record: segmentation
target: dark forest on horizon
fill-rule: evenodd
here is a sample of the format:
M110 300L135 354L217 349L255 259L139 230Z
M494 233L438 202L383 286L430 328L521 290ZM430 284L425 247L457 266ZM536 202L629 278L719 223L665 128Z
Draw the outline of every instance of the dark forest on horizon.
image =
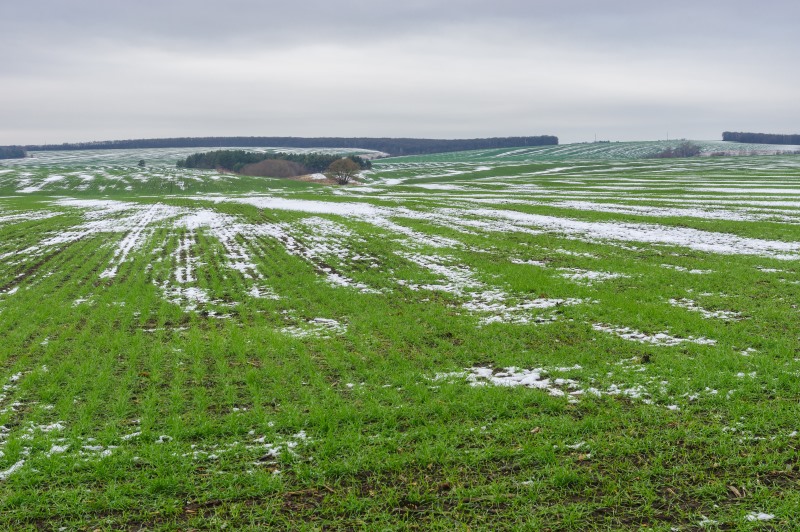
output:
M729 132L727 131L722 133L722 140L726 141L742 143L764 144L787 145L800 145L800 134L777 134L763 133L741 132Z
M533 146L558 145L558 138L550 135L540 136L506 137L463 139L386 138L350 137L195 137L101 141L23 146L29 151L47 151L105 149L177 148L274 147L299 148L341 148L375 150L395 156L424 154L482 149Z

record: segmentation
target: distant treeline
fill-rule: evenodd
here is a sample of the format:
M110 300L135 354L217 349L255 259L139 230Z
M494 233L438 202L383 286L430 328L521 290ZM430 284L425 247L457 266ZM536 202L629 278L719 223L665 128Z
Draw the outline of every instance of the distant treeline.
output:
M27 155L25 148L21 146L0 146L0 159L8 159L25 158Z
M743 143L765 144L788 145L800 145L800 134L775 134L761 133L739 132L723 132L722 137L722 141L727 141Z
M105 141L40 145L29 145L25 147L29 151L82 150L91 149L183 148L188 147L218 148L229 147L281 147L304 148L343 148L376 150L396 156L498 148L551 145L558 145L558 137L545 135L543 136L509 137L446 140L442 139L395 138L368 138L364 137L348 138L326 137L311 138L301 137L196 137Z
M323 172L335 161L342 156L316 153L297 154L249 152L242 150L220 150L190 155L185 159L177 161L177 167L182 168L205 169L220 169L247 175L269 176L274 177L291 177L310 173ZM357 164L362 169L371 169L371 162L358 156L347 157Z

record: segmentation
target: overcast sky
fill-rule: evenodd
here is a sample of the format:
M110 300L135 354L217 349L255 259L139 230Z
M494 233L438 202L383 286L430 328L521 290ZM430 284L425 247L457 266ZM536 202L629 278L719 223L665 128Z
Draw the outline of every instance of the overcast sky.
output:
M800 134L800 1L738 0L651 1L647 0L296 0L288 3L266 0L25 0L0 2L0 49L4 50L0 79L0 145L182 136L402 136L452 138L554 134L564 142L599 140L652 140L666 138L719 139L723 130Z

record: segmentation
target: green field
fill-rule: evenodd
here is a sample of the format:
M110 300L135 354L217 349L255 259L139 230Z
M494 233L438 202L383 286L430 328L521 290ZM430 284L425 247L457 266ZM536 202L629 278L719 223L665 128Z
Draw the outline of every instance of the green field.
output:
M0 164L0 529L124 529L595 530L798 529L800 508L800 154L773 155L780 148L703 142L704 151L747 155L645 160L668 142L568 145L379 159L358 185L344 187L174 168L177 160L199 149L36 152L33 158Z

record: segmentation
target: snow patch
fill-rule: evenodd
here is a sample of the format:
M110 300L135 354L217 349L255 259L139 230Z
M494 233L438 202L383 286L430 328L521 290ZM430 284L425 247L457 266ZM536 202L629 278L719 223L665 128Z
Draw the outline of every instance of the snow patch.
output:
M722 310L708 310L701 307L694 301L690 299L683 298L681 299L669 299L669 304L675 307L682 308L690 311L699 313L706 318L710 318L721 319L725 321L736 321L742 319L742 315L738 312Z
M474 367L458 372L440 373L428 378L433 381L449 381L463 379L474 387L490 385L496 386L533 388L545 391L551 395L561 397L567 395L563 388L577 388L577 382L570 379L551 379L544 376L548 373L543 369L539 368L530 370L513 367L508 367L498 371L485 367Z
M774 515L760 512L752 512L748 514L745 517L747 521L755 522L753 521L768 521L774 519L775 517Z
M694 343L700 345L715 345L717 341L703 337L693 337L681 338L672 336L665 332L658 333L649 335L645 333L626 327L617 327L600 323L592 324L592 328L596 331L613 334L625 340L634 341L641 343L647 343L660 346L674 346L683 343Z
M585 270L573 268L558 268L562 272L560 277L576 282L587 284L619 278L626 278L630 276L618 273Z
M333 319L323 318L314 318L309 320L303 325L290 326L282 328L281 332L297 338L306 338L311 337L324 338L328 338L335 335L344 335L347 331L347 326Z

